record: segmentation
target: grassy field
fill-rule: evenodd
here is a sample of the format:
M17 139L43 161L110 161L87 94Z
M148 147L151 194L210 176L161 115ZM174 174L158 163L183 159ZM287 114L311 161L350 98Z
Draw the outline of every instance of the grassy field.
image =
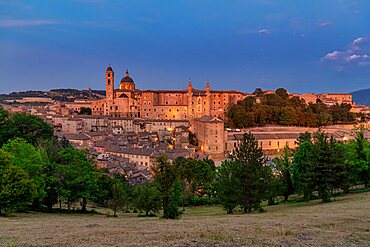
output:
M267 212L263 213L226 215L222 208L215 206L207 207L187 208L181 220L166 220L155 217L151 218L137 217L137 214L126 214L116 218L103 215L57 214L35 213L34 212L17 214L9 218L0 218L0 246L370 246L370 191L336 198L334 202L327 204L323 204L318 201L306 203L289 203L266 207Z

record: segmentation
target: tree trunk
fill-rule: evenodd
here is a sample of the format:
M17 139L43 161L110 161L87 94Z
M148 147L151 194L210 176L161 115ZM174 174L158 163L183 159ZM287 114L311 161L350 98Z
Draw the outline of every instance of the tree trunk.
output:
M84 212L84 214L87 210L86 209L87 204L87 200L84 196L83 198L82 203L82 212Z
M230 207L228 207L227 210L227 214L233 214L233 209Z
M289 195L285 194L284 197L284 201L287 202L288 200Z
M163 197L163 216L164 218L168 218L168 208L169 196L165 195Z
M48 203L47 208L48 208L48 212L52 212L52 206L54 206L50 203Z

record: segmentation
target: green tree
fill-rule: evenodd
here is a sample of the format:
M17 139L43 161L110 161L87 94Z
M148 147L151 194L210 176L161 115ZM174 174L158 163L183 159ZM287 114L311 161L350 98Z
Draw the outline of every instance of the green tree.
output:
M190 158L186 159L181 157L175 160L174 165L178 171L179 177L184 185L184 190L185 198L190 204L196 194L207 194L209 197L212 193L212 188L211 184L213 184L215 176L215 166L213 160L197 160Z
M92 112L91 108L87 107L81 107L80 112L77 114L84 115L91 115L92 113Z
M285 100L288 99L289 95L286 89L282 88L279 88L274 92L281 97L281 98Z
M179 218L182 213L179 209L179 207L182 201L182 197L183 187L181 182L177 180L174 185L173 189L171 192L169 200L167 214L168 214L168 218L172 219L176 219Z
M165 156L160 156L152 167L152 170L154 174L154 180L158 189L162 196L163 218L171 218L169 210L169 204L170 196L173 190L175 183L177 180L178 175L177 171L176 166L172 165Z
M40 118L36 116L31 115L22 113L18 113L13 115L3 123L3 124L0 128L0 147L11 139L17 138L21 138L25 140L32 145L36 145L39 140L44 139L50 139L53 135L53 130L51 126L45 122Z
M317 189L324 203L325 202L329 202L331 193L333 189L341 187L341 183L346 176L347 175L344 161L345 159L344 154L344 150L342 150L342 146L338 145L337 144L333 137L328 139L327 135L321 132L316 132L314 138L314 144L312 149L313 155L311 156L312 160L311 161L313 165L313 171L311 178Z
M86 158L86 153L83 151L70 148L65 148L60 153L61 159L60 168L62 184L61 193L61 197L66 200L67 206L69 212L73 203L77 202L82 198L82 212L86 211L87 200L94 199L94 196L98 190L97 183L97 172L92 162Z
M162 205L161 200L161 195L157 188L153 185L148 183L144 183L143 185L140 185L136 187L135 194L135 201L134 199L135 208L140 212L145 212L145 215L149 217L150 213L154 214L158 212L161 208Z
M233 211L238 204L240 200L242 189L242 185L240 176L241 170L241 166L240 162L235 161L225 160L217 169L216 178L216 182L215 186L217 195L224 208L227 212L227 214L233 214Z
M293 184L291 173L291 160L292 156L291 151L286 145L283 150L283 152L281 156L274 159L274 161L278 166L279 170L281 174L282 189L282 193L284 197L284 201L287 201L289 196L290 195L294 193L294 189Z
M294 154L294 157L292 165L293 185L298 193L303 193L304 200L310 200L312 196L312 192L314 191L314 185L312 180L313 166L312 162L313 150L313 144L308 136L310 136L308 132L304 135L300 134L302 135L298 139L298 146Z
M28 143L24 139L16 138L3 145L3 150L11 154L12 159L12 163L18 166L24 170L28 175L35 187L37 191L33 202L33 206L38 207L41 202L46 195L45 188L45 179L46 177L43 173L43 169L44 163L41 156L39 151L35 149L35 147Z
M236 149L236 155L233 159L237 162L240 163L241 169L240 173L242 186L242 195L240 201L240 205L243 209L245 213L250 212L254 209L262 210L261 205L262 200L267 199L268 195L268 185L272 177L272 173L271 168L267 166L262 152L262 148L258 147L258 143L257 142L251 133L245 133L239 145Z
M10 113L9 112L5 110L0 106L0 129L8 119L10 117Z
M124 212L128 210L131 203L131 200L130 185L118 179L114 179L112 184L111 191L111 197L108 203L109 207L113 210L114 216L115 217L117 217L117 213L119 210Z
M0 215L5 214L9 214L13 210L22 205L30 201L33 197L36 192L33 184L27 173L20 167L16 165L12 164L12 155L0 149Z
M264 96L263 95L263 90L260 88L256 88L254 92L252 93L254 94L258 97Z
M370 177L370 166L369 162L370 160L368 156L370 155L370 147L369 142L365 139L362 131L358 131L360 132L356 132L356 137L354 141L350 141L348 145L345 145L346 151L346 161L352 169L352 176L354 181L358 183L363 183L367 188L369 183Z
M44 177L44 186L46 194L43 200L43 204L47 207L49 211L52 211L52 207L58 202L60 198L61 188L61 177L58 163L60 160L60 152L62 148L56 137L40 141L37 148L40 153L44 165L43 166L42 173Z

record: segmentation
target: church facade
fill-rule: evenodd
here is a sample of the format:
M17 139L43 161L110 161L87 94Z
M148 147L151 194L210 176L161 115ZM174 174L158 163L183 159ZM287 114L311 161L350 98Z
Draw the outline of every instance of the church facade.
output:
M93 101L91 106L93 115L106 115L116 117L138 117L146 119L179 120L189 120L206 116L212 116L224 119L229 104L236 103L249 95L240 91L226 90L211 90L210 85L207 81L205 90L199 90L192 87L191 81L188 82L187 90L140 90L136 89L134 81L129 75L128 70L121 80L118 89L115 89L113 69L109 66L106 71L105 77L106 91L106 98L95 101Z

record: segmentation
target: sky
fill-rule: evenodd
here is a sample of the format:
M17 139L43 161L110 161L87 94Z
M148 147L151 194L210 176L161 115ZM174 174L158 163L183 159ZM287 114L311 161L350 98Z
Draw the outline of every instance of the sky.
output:
M289 91L298 93L349 92L370 87L370 1L322 0L182 0L52 0L0 0L0 93L31 90L47 90L55 88L105 89L105 69L111 65L115 73L116 88L127 68L138 89L185 89L190 78L194 88L203 89L208 80L212 89L229 89L251 92L258 87L265 90L283 87Z

